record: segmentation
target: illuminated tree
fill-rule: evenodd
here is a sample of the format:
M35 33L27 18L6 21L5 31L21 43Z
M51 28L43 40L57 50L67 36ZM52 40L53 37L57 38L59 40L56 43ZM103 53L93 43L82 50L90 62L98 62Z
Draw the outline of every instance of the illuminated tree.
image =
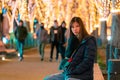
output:
M108 15L109 17L110 11L110 1L108 0L103 0L105 1L101 0L95 0L97 8L100 14L100 37L102 41L103 44L106 44L107 42L107 21L106 23L107 20Z
M102 20L101 23L99 23L99 18L107 18L109 16L111 8L111 0L15 0L19 3L17 3L17 8L18 6L20 13L22 21L23 20L30 22L30 29L32 33L33 31L33 22L34 18L37 18L39 22L44 22L45 24L45 28L49 28L53 25L53 21L56 19L58 20L59 24L64 20L66 21L67 25L68 28L69 24L69 23L72 17L77 16L81 17L85 24L86 28L90 34L95 28L95 26L101 24L102 25L104 24L106 26ZM101 38L103 41L103 43L105 39L106 41L106 30L103 30L107 28L101 26L101 30L102 32L100 34ZM112 5L116 8L118 8L120 7L119 0L116 1L118 2ZM9 0L5 0L8 1L10 1ZM13 0L10 0L11 1Z
M27 0L21 0L21 3L19 3L20 5L19 9L20 13L20 17L24 22L24 20L28 20L28 5Z
M113 3L112 8L113 6L112 15L112 20L111 33L111 45L116 46L114 47L120 48L120 36L119 38L120 34L120 0L113 0L112 5Z

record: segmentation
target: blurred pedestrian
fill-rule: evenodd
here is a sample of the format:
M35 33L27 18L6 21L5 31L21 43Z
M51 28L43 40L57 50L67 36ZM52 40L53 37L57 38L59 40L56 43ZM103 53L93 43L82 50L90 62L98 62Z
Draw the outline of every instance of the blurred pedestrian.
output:
M25 38L26 38L28 33L26 27L23 26L23 22L24 21L20 20L18 28L15 30L15 36L17 40L17 48L20 55L19 60L20 61L24 60L23 59L23 55L24 51L23 53L24 46L24 44Z
M65 35L66 29L66 23L67 22L63 21L60 26L59 29L59 51L61 54L61 58L64 59L65 57L65 49L66 39Z
M38 49L41 57L41 61L45 60L44 59L44 52L45 46L47 42L48 35L47 31L44 27L44 23L41 23L41 25L39 29L38 29L36 33L37 37L38 45Z
M58 60L59 54L59 33L58 32L59 28L57 20L54 20L54 24L50 29L50 41L51 45L50 58L50 63L52 61L53 57L54 46L55 48L56 46L56 62Z

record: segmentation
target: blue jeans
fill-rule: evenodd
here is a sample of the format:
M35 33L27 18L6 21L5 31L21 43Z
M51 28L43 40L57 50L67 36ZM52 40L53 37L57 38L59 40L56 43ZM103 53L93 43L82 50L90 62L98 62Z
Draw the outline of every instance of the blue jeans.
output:
M44 78L43 80L80 80L82 79L70 78L66 77L64 74L60 73L55 73L57 74L50 75Z
M44 55L45 43L39 43L39 47L38 45L39 49L38 47L39 51L40 55L41 55L41 59L45 58L44 57Z
M17 40L17 48L21 58L23 58L23 50L24 42L19 42L21 41Z

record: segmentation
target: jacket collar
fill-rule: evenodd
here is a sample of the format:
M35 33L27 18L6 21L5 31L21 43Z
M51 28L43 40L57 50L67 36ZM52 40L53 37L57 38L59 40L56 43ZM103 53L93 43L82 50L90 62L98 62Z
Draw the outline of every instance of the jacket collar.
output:
M88 36L84 38L81 43L82 44L86 43L87 41L93 37L94 36Z

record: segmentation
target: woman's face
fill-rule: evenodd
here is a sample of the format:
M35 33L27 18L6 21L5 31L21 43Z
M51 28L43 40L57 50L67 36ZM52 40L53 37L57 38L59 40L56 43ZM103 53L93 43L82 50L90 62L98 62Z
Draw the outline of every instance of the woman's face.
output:
M73 33L75 36L79 35L80 31L80 25L76 22L75 21L72 25L71 29Z

